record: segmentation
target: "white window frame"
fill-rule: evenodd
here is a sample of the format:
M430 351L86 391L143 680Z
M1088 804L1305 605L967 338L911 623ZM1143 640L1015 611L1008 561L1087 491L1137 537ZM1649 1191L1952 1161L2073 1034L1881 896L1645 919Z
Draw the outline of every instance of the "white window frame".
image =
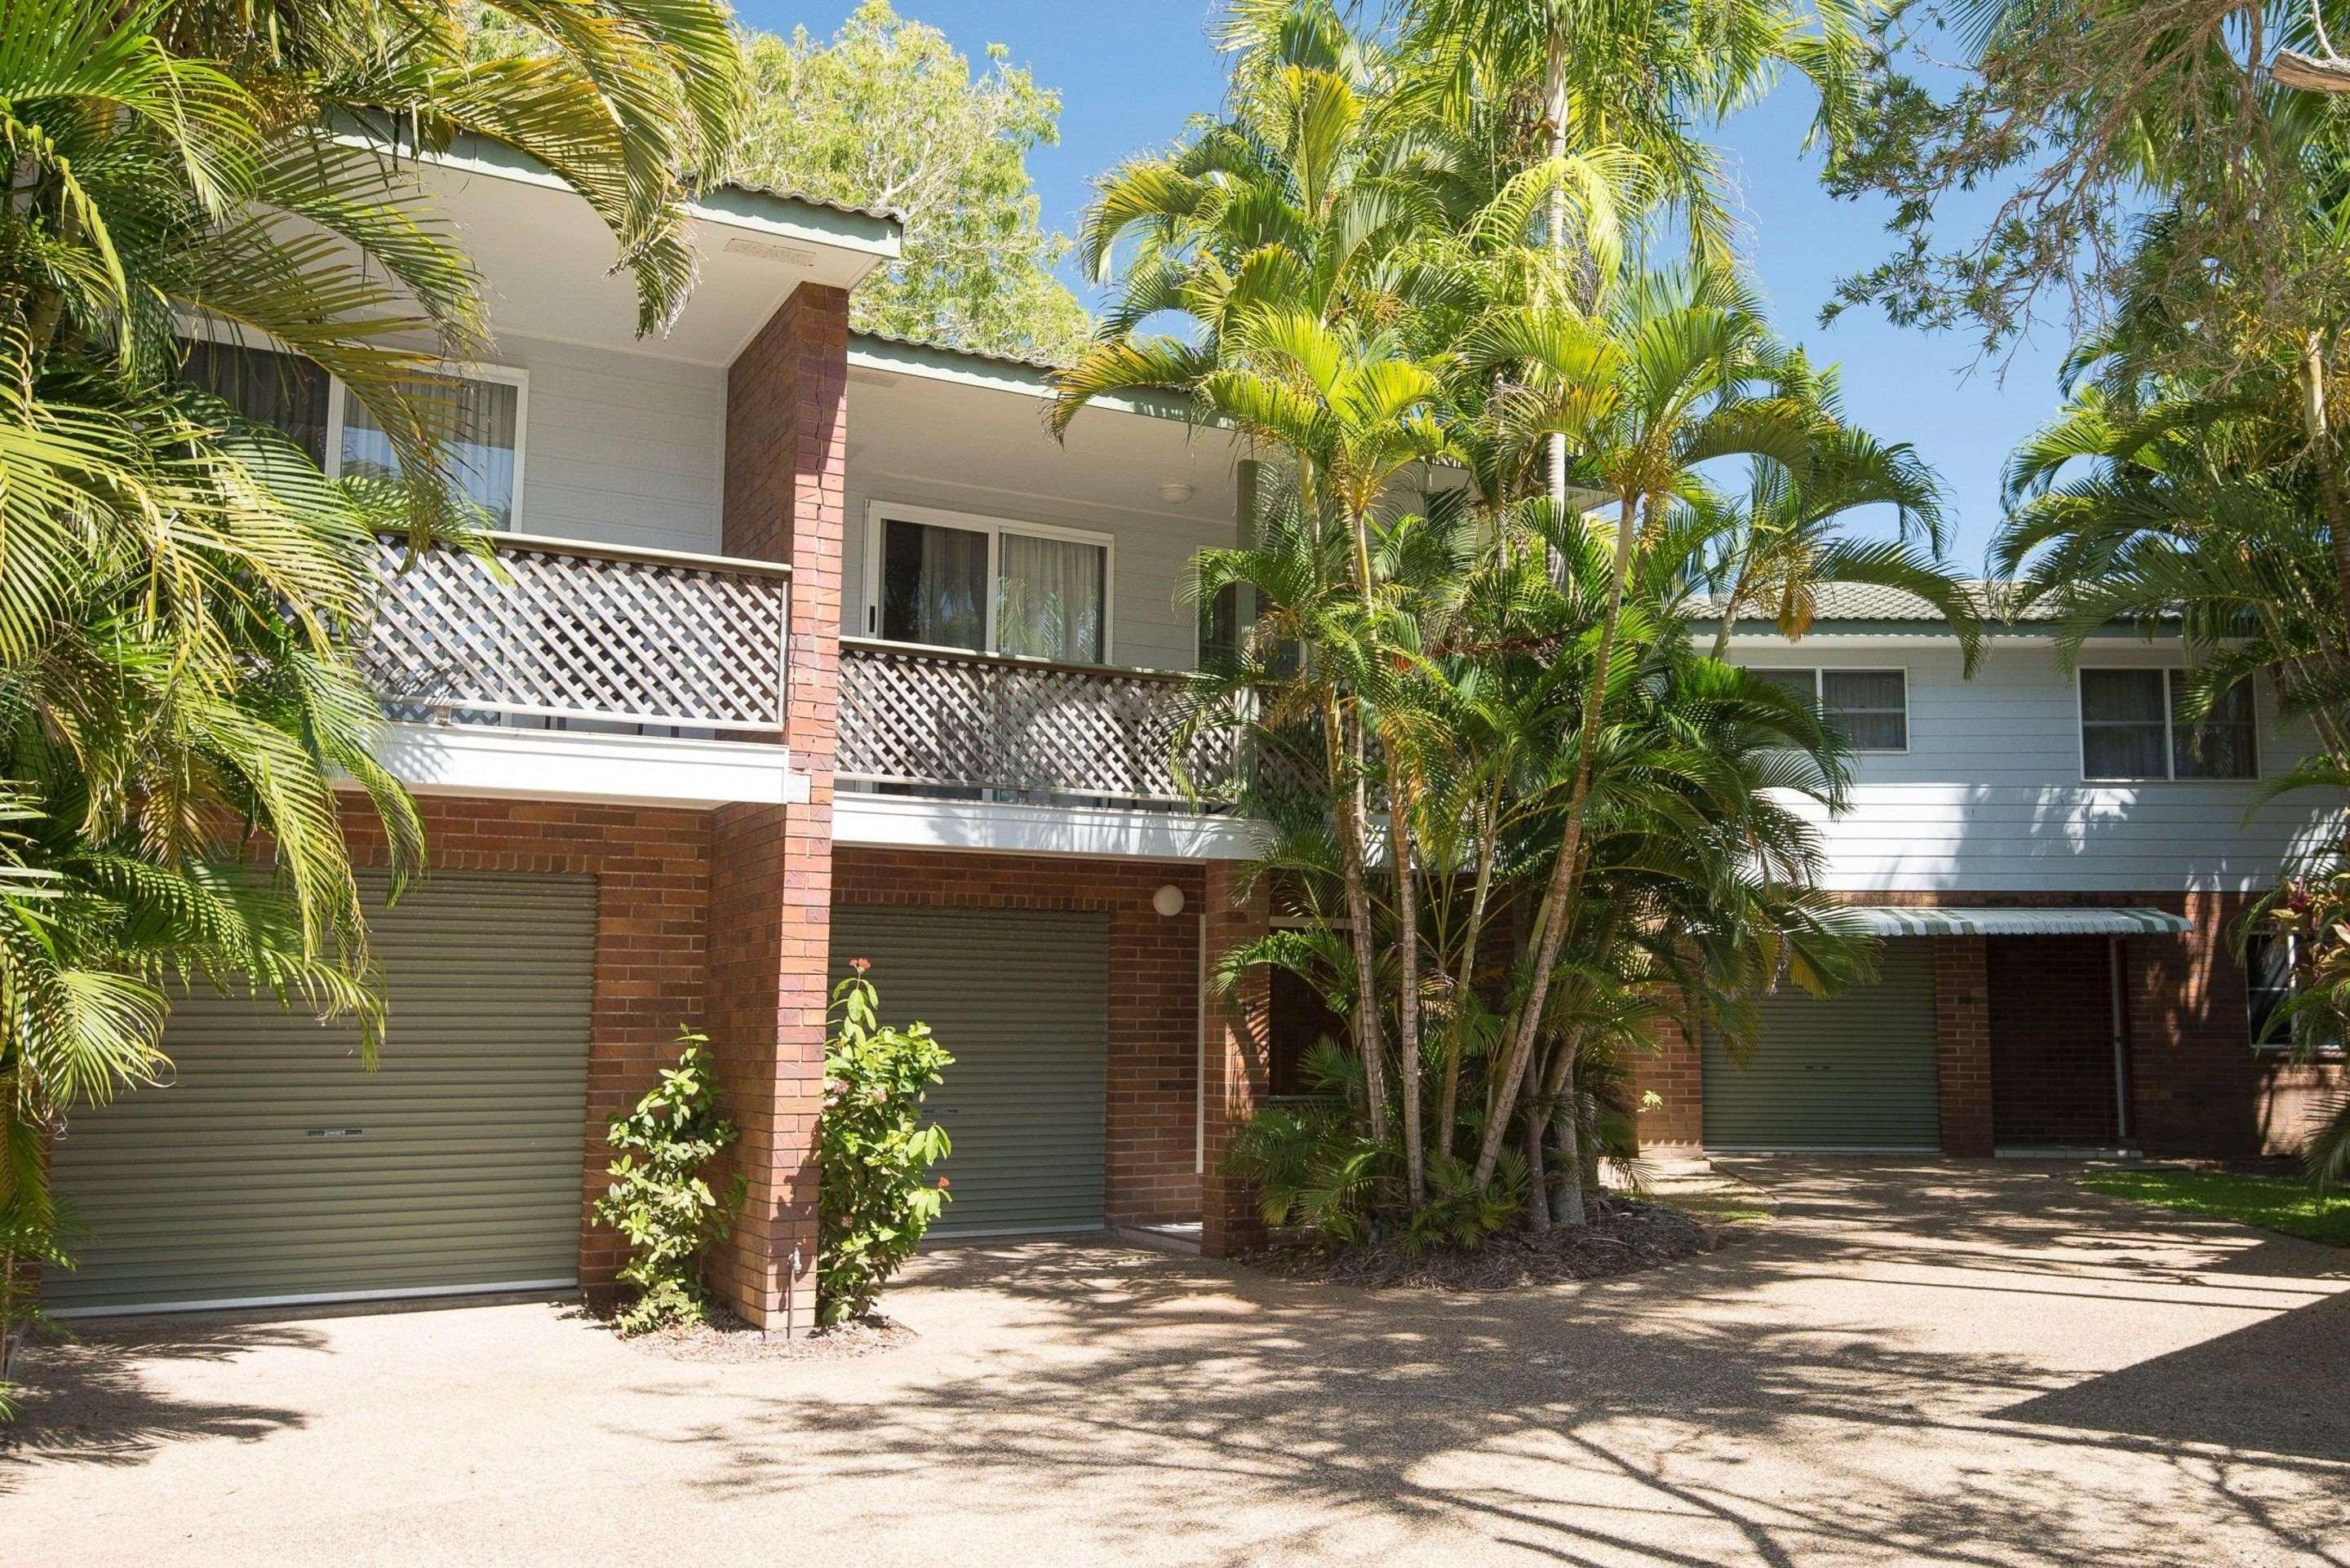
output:
M1826 674L1896 674L1901 678L1902 703L1901 711L1904 743L1900 748L1852 746L1853 754L1869 756L1896 756L1910 754L1913 741L1910 697L1907 666L1876 665L1846 665L1774 666L1751 665L1744 667L1757 675L1781 675L1807 671L1813 678L1813 702L1825 717L1829 714L1825 702L1825 678Z
M2249 774L2230 777L2213 776L2179 777L2176 773L2177 753L2173 682L2188 672L2182 667L2171 665L2094 665L2078 667L2075 671L2075 728L2080 775L2085 784L2109 785L2174 784L2210 785L2242 784L2259 781L2267 747L2262 730L2261 706L2256 687L2245 687L2251 708L2253 769ZM2086 762L2085 675L2094 672L2152 673L2162 677L2164 747L2164 774L2141 777L2112 777L2090 774Z
M865 638L910 649L932 646L883 638L879 624L884 525L891 520L986 534L988 590L984 606L984 658L1014 659L1027 657L997 652L997 592L1001 571L1001 537L1006 534L1094 545L1104 550L1102 667L1115 667L1116 535L1104 532L883 500L869 500L865 508ZM937 651L970 654L970 649L941 648Z
M2247 1023L2254 1052L2261 1056L2279 1058L2293 1055L2297 1048L2290 1029L2284 1037L2262 1038L2251 1012L2254 991L2249 962L2245 967L2245 997L2247 1007ZM2270 932L2262 934L2263 940L2284 945L2287 955L2287 984L2285 988L2286 1004L2298 998L2297 932ZM2343 1044L2338 1041L2329 1043L2320 1042L2312 1048L2313 1056L2319 1061L2341 1061L2345 1054Z
M529 371L518 367L471 361L439 360L419 369L421 374L515 386L517 389L516 429L509 532L527 533L524 524L525 462L529 424ZM239 329L210 317L174 314L174 332L234 348L255 348L305 358L266 333ZM328 373L327 414L322 470L330 480L341 477L347 388L339 379Z

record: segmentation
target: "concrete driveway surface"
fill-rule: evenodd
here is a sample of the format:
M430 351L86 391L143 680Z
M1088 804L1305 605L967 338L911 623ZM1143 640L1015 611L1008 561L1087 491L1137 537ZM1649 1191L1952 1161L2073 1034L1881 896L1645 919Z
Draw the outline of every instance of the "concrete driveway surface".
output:
M44 1387L0 1470L0 1561L11 1564L2350 1564L2350 1253L2085 1194L2056 1166L1782 1158L1739 1168L1781 1202L1777 1225L1732 1250L1620 1281L1493 1297L1319 1291L1106 1243L965 1246L925 1257L889 1303L920 1341L857 1361L704 1365L665 1360L544 1303L232 1324L184 1320L38 1355L28 1376Z

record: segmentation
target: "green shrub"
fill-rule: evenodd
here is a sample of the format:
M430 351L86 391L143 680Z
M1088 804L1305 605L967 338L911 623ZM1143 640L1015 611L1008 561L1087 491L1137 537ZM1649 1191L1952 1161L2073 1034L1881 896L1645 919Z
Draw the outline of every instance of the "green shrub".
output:
M827 1326L867 1314L888 1280L900 1269L948 1199L947 1178L930 1179L927 1168L951 1151L945 1129L922 1123L924 1095L953 1061L921 1023L902 1030L879 1025L874 987L863 978L869 963L854 960L857 973L836 986L833 1000L837 1026L827 1048L825 1096L818 1131L820 1213L817 1294L818 1323Z
M610 1119L607 1141L621 1153L607 1168L615 1179L595 1207L594 1218L619 1230L631 1252L619 1277L637 1293L616 1322L624 1335L705 1319L708 1296L702 1277L703 1260L710 1247L726 1238L746 1192L745 1181L735 1174L722 1199L702 1172L737 1139L737 1129L720 1115L707 1036L681 1029L678 1064L625 1115Z

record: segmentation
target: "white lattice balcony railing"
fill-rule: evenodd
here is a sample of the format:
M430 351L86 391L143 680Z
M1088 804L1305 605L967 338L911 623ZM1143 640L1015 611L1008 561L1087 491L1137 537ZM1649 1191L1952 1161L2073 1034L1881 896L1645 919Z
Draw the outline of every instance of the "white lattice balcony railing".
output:
M1180 676L845 639L841 646L837 776L844 782L1029 800L1175 806L1193 804L1173 766L1173 743L1180 715ZM1218 731L1200 737L1191 754L1191 786L1209 800L1222 795L1232 774L1233 736Z
M396 714L497 722L507 716L633 723L717 731L778 732L785 713L788 567L781 565L501 535L493 539L499 573L480 557L452 549L426 552L411 563L404 542L389 538L379 544L384 583L369 639L368 661L387 705Z

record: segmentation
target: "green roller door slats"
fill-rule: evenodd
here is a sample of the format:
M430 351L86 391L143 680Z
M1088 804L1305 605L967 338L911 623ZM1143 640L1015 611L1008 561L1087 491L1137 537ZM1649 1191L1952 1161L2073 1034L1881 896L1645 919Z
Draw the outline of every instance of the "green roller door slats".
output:
M1877 981L1830 998L1814 998L1791 987L1759 1002L1760 1026L1755 1050L1743 1066L1734 1064L1711 1033L1703 1044L1703 1137L1706 1146L1721 1148L1932 1149L1939 1146L1935 1046L1935 1005L1930 940L1896 939L1880 945Z
M436 874L372 919L373 950L388 987L389 1034L376 1072L361 1066L354 1031L249 999L201 992L177 1001L166 1035L173 1081L74 1115L53 1151L55 1186L84 1228L77 1270L54 1273L44 1293L52 1308L86 1312L552 1285L577 1280L596 908L593 878Z
M869 959L883 1019L892 1023L928 1023L957 1062L927 1102L953 1141L953 1154L939 1169L950 1179L951 1197L936 1234L1091 1230L1104 1221L1107 960L1107 919L1097 914L1015 910L944 910L851 906L834 909L831 950L834 978L847 974L851 958Z

